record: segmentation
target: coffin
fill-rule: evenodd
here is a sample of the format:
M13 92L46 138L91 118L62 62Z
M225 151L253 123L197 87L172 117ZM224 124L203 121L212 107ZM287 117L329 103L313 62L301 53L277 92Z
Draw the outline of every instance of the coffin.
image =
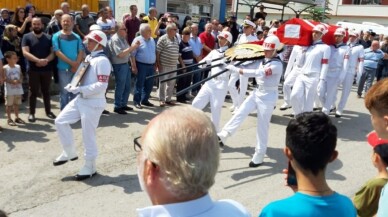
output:
M312 30L314 26L318 24L322 24L326 26L329 31L323 36L322 41L327 44L331 45L335 44L334 35L335 30L340 26L331 25L323 23L312 21L295 18L289 20L282 25L278 28L276 34L279 38L281 42L287 45L293 45L308 46L312 44ZM344 43L348 40L347 34L344 38Z

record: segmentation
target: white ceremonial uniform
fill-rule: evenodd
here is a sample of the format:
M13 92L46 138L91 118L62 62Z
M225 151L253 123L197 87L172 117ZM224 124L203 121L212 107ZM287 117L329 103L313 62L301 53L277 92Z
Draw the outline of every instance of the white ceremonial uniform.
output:
M348 67L346 70L346 75L344 81L343 79L342 88L342 92L340 100L337 107L337 112L338 114L342 114L351 90L356 73L357 71L357 79L358 81L361 76L363 71L364 65L363 67L364 59L364 49L362 45L357 43L350 43L348 44L349 48L349 52Z
M137 209L138 216L141 217L217 217L249 217L251 216L247 210L239 203L235 201L228 199L216 201L213 201L208 194L200 198L194 200L177 203L173 203L162 205L156 205L144 208Z
M257 127L256 136L257 142L255 150L255 154L252 159L252 162L256 164L262 163L262 160L266 152L268 140L268 136L270 121L278 96L278 87L283 70L283 65L279 58L275 58L271 59L265 59L257 69L243 69L243 76L248 77L256 77L257 86L254 90L242 104L233 116L226 124L221 131L226 131L229 135L233 135L245 119L252 111L257 110Z
M75 99L72 100L61 112L55 120L55 124L59 138L64 150L69 149L69 147L74 148L75 144L72 131L70 124L74 124L81 119L83 142L85 150L85 160L95 160L98 154L96 139L96 129L98 125L100 117L106 105L105 93L108 86L108 83L111 70L111 65L109 59L104 55L100 55L104 51L100 50L99 51L95 51L88 55L85 60L90 62L90 65L80 85L80 92Z
M328 115L331 108L335 103L338 87L344 79L346 75L346 69L348 68L349 48L346 44L342 43L338 45L330 45L331 52L329 62L329 68L325 78L322 78L325 80L326 88L320 93L318 93L322 104L322 112Z
M244 101L248 86L248 79L250 78L240 75L241 74L232 73L230 77L228 85L228 89L230 93L233 105L237 109L242 103ZM235 45L241 44L249 42L258 41L258 38L252 35L249 35L241 34L235 43ZM256 62L256 64L251 64L254 62L250 61L247 61L249 62L244 62L241 66L241 68L253 69L258 67L260 62ZM239 78L240 82L239 87L239 92L236 87L236 83Z
M206 82L201 88L199 92L192 102L192 106L199 109L204 109L206 105L210 102L211 110L211 119L218 133L222 106L224 102L227 91L229 77L231 73L227 70L226 72ZM224 56L224 53L228 47L224 46L216 50L213 50L203 59L199 63L208 61L206 60L211 60L219 58ZM222 65L217 67L212 68L209 74L211 76L225 70L225 66ZM221 60L211 62L211 65L216 65L223 62L222 58Z
M306 52L305 59L301 72L296 79L291 93L290 102L293 109L295 115L302 113L302 112L313 111L313 106L317 91L317 86L319 82L320 78L325 78L327 73L328 67L328 60L330 57L330 47L322 42L323 41L318 41L309 47Z
M291 91L296 79L300 73L305 60L305 55L308 47L307 46L303 46L295 45L292 51L285 71L284 78L285 80L283 86L284 104L285 102L284 106L288 106L291 105L290 100Z

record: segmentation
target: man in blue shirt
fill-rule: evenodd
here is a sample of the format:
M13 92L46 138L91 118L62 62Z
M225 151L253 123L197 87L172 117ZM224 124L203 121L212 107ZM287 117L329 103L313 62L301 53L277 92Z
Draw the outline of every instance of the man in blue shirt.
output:
M378 65L379 60L383 59L385 56L384 52L383 52L379 49L380 45L378 40L373 40L372 43L371 47L368 48L364 50L365 55L364 56L364 63L363 72L359 80L358 88L357 93L359 98L361 98L364 89L364 93L366 93L373 83Z
M280 200L272 202L265 207L261 212L260 217L271 217L280 216L284 217L299 216L305 216L324 217L331 216L352 217L356 217L356 211L350 199L332 190L328 185L325 178L325 172L327 164L335 160L339 153L335 150L337 138L337 129L328 116L323 113L306 112L300 114L294 119L289 122L286 131L286 145L284 152L288 159L290 167L288 173L290 177L290 168L295 169L296 185L289 186L296 192L293 196Z
M67 84L71 82L72 78L83 58L83 47L82 42L79 36L72 31L73 25L73 19L70 15L64 14L61 19L62 30L53 35L52 40L53 48L55 53L58 58L58 65L57 63L59 81L60 91L60 109L62 110L75 96L74 94L67 92L64 88Z
M149 102L150 93L151 93L153 85L153 79L146 79L146 77L153 75L155 70L156 54L156 47L154 39L151 36L151 29L149 24L144 23L140 25L139 30L141 35L135 38L132 43L132 47L138 41L140 41L140 45L137 49L132 52L131 59L132 72L137 75L137 79L135 85L135 91L133 100L136 108L142 109L142 105L149 106L155 106Z
M194 60L194 64L199 62L201 60L202 52L203 44L202 46L201 40L198 36L198 24L192 24L191 27L191 36L189 42L190 45L192 49ZM201 72L198 72L193 74L193 85L201 80ZM199 91L200 87L200 86L197 87L192 89L192 94L195 95ZM198 69L198 66L191 68L193 71Z

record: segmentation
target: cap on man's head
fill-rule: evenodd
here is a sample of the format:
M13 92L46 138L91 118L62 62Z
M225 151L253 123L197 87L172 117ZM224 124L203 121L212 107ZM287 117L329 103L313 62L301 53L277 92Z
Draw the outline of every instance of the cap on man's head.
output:
M359 35L356 30L352 29L350 30L348 30L348 35L351 36L358 37Z
M327 33L327 29L324 25L320 24L319 24L315 26L314 27L312 30L312 31L316 31L322 33L323 35Z
M377 131L373 131L367 135L367 140L368 142L373 148L379 145L388 145L388 141L387 139L383 139L379 138L376 132Z
M345 36L346 34L346 33L345 29L344 29L340 27L341 28L337 28L334 33L334 35L336 35Z
M255 23L251 22L253 21L248 20L244 20L243 23L243 27L249 27L250 26L254 28L256 27Z

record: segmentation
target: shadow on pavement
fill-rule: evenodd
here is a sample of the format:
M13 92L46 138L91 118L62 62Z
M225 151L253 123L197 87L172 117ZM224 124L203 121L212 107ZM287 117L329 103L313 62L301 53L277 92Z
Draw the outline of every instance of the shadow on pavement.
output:
M136 192L140 192L142 191L140 186L139 183L137 175L128 175L124 174L114 177L104 175L97 173L98 174L93 177L82 181L80 181L88 185L93 187L97 187L107 185L113 185L118 187L122 187L125 193L130 194ZM68 182L70 181L79 182L75 180L74 176L68 176L61 179L62 182Z

